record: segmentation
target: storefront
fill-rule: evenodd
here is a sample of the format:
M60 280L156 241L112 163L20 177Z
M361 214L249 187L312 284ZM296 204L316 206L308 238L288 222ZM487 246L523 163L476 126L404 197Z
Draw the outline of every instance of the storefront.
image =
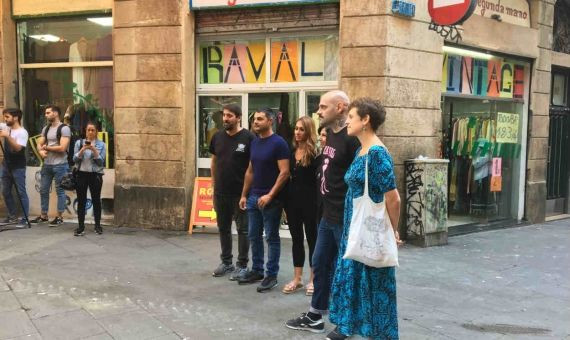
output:
M55 105L61 108L61 119L72 128L72 141L83 136L83 129L88 121L99 122L99 138L105 142L107 147L106 167L102 192L103 206L103 219L112 224L113 218L114 156L114 130L113 49L112 32L113 20L109 9L93 8L86 14L50 14L39 17L36 12L37 8L30 6L30 1L15 1L14 8L17 35L18 103L24 113L23 124L30 136L27 152L27 186L30 199L30 215L35 216L40 214L40 168L43 162L38 153L36 146L43 127L47 125L44 114L46 106ZM74 191L66 191L67 205L64 217L69 220L75 219L77 211L77 199ZM56 191L52 189L50 213L55 213ZM91 217L92 211L88 202L87 219Z
M318 126L317 110L320 97L324 92L338 88L339 60L339 44L338 25L325 21L327 17L337 18L338 9L337 5L326 7L302 7L306 14L315 13L312 28L291 29L291 23L296 20L301 8L292 6L281 9L281 22L277 23L274 17L275 9L269 7L254 9L235 9L197 12L197 28L198 32L196 46L196 70L197 96L196 100L197 172L199 176L209 176L210 156L208 151L211 138L222 126L222 106L233 102L243 107L242 126L249 130L254 113L258 109L269 107L277 113L277 119L274 123L273 130L291 144L293 136L295 122L299 117L307 115L313 118ZM255 17L262 26L272 24L271 32L258 30L253 32L240 25L247 25L246 21L241 23L220 18L247 16ZM232 22L231 27L216 29L227 33L208 33L209 23L214 22ZM236 34L240 27L247 32Z
M443 131L444 157L450 160L448 181L449 185L449 226L468 224L487 224L499 221L512 220L522 220L524 212L524 187L528 116L530 63L524 59L492 53L485 53L470 49L446 45L444 51L442 94Z

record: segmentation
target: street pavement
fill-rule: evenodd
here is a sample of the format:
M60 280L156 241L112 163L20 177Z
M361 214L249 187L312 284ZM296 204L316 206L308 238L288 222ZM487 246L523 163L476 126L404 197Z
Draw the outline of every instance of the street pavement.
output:
M256 285L241 286L224 278L214 278L210 275L219 262L219 245L217 235L202 233L190 236L184 233L107 228L101 237L90 230L85 237L73 237L73 224L56 228L36 226L30 229L0 232L0 339L322 339L326 336L290 330L284 327L284 322L307 310L310 300L301 292L290 295L281 294L281 288L292 276L291 244L289 238L282 241L281 269L278 288L265 294L256 293ZM400 339L570 339L570 221L563 220L544 224L451 237L447 246L424 249L406 245L400 252L400 267L397 271ZM327 322L327 333L333 327Z

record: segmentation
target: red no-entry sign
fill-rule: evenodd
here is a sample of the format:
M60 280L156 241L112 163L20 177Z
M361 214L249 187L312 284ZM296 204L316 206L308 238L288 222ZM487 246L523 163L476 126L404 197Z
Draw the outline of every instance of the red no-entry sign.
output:
M477 0L428 0L428 11L434 23L444 26L459 24L469 18L473 13L477 5Z

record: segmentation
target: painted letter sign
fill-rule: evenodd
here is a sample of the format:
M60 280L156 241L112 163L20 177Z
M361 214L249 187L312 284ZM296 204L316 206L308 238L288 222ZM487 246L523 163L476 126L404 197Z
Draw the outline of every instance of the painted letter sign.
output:
M477 5L477 0L428 0L428 11L434 23L443 26L448 26L460 24L469 18L473 13Z
M201 84L241 84L266 83L269 75L269 82L298 82L321 81L337 81L338 67L338 35L329 36L294 38L247 41L222 41L204 42L200 44L199 53L199 71ZM269 44L269 57L267 53L267 44Z
M526 0L477 0L477 7L475 11L475 14L488 18L495 17L499 17L502 22L512 24L528 27L531 27L529 2Z
M524 66L502 58L493 58L489 60L478 59L471 57L449 54L445 54L443 63L442 92L453 94L461 94L488 97L493 97L523 99L524 95L524 86L525 70Z

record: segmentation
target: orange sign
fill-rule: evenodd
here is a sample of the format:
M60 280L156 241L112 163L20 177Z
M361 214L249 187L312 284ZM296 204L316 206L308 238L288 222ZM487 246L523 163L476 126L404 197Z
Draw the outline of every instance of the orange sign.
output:
M212 181L210 177L196 177L194 185L191 213L189 227L189 233L191 234L193 230L193 226L217 226L216 213L213 203L213 192Z
M492 177L491 178L491 192L501 192L502 190L502 177L500 176L494 176Z

